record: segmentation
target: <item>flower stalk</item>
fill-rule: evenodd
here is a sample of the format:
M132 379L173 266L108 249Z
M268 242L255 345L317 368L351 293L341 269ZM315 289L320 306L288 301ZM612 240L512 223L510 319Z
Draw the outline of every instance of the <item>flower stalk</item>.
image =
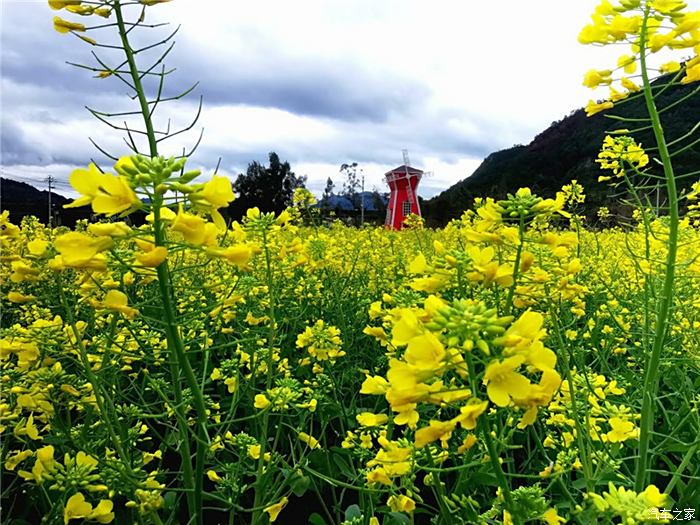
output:
M679 207L675 177L667 144L653 94L646 62L647 42L647 33L650 11L648 5L645 10L640 36L640 59L644 98L658 148L659 156L662 162L668 199L669 216L668 229L667 254L662 292L658 299L655 332L652 348L646 367L643 392L638 455L635 471L635 491L641 492L648 482L649 474L648 470L651 463L650 452L651 432L655 414L656 395L658 387L660 358L668 330L669 319L673 304L674 295L675 268L678 245Z
M180 452L189 512L196 524L202 524L202 512L205 448L208 442L207 417L204 397L187 355L180 335L173 293L172 279L166 258L156 269L165 319L166 335L171 358L171 371L176 395L181 398L177 401L177 410L181 410L182 395L180 386L181 372L192 394L196 416L196 450L193 470L189 439L190 432L183 413L177 419L181 436ZM143 118L149 145L149 151L152 158L158 157L157 143L150 111L140 75L128 37L120 1L116 0L113 5L120 37ZM165 230L160 211L163 201L162 197L154 186L153 212L154 216L154 237L156 246L167 246Z

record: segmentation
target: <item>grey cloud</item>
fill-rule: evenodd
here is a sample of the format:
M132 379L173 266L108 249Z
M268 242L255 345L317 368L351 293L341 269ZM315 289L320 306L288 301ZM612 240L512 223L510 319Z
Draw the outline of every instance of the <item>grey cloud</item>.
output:
M45 151L41 144L34 143L27 139L20 128L13 123L4 118L0 123L0 161L4 166L27 165L45 166L51 164L82 164L85 158L77 154L73 155L71 152L58 155Z
M83 165L96 153L86 138L80 136L79 142L84 142L81 147L74 145L61 145L71 147L53 148L47 148L45 143L29 140L18 125L4 117L0 122L0 163L4 166L30 165L37 166L45 166L54 164L77 165Z
M401 164L401 149L408 148L415 165L423 165L422 156L439 157L448 163L463 157L484 157L496 149L509 146L507 126L458 110L440 112L426 106L431 94L429 86L420 79L396 75L347 61L290 55L266 42L264 34L251 31L245 35L248 54L234 53L211 56L198 52L197 40L186 32L186 23L174 50L166 62L179 68L168 79L165 96L170 96L187 87L190 79L199 79L206 106L244 105L275 108L330 121L337 131L337 139L318 142L298 139L287 143L256 146L254 150L208 148L206 130L203 142L193 161L212 169L221 155L223 168L234 174L241 172L253 160L267 162L269 151L275 151L294 166L299 163L319 163L338 164L350 161L395 165ZM58 35L51 27L52 12L41 2L2 2L1 54L2 78L12 82L11 89L3 90L2 165L32 164L39 166L50 164L83 165L92 157L103 158L81 133L67 149L64 144L55 145L48 154L45 145L28 141L14 122L50 124L88 117L83 104L114 112L133 108L133 102L124 96L128 88L116 78L92 79L93 73L72 68L65 61L88 62L90 45L75 42L73 35ZM114 133L95 121L89 132L98 142ZM471 123L474 129L456 129L448 124L458 118ZM177 111L183 114L194 110L191 99L177 104ZM163 108L163 115L171 114L175 105Z
M231 62L224 65L225 70L231 71L231 75L214 74L218 68L213 64L197 69L193 67L187 68L200 78L206 102L213 105L232 104L241 104L282 109L295 114L351 121L385 122L393 113L405 114L422 106L430 93L427 87L411 80L396 77L378 78L371 72L345 64L333 62L321 63L283 57L263 57L259 66L252 67L248 64Z
M30 145L25 139L21 130L17 126L3 118L0 122L0 158L3 165L30 164L42 163L37 150Z
M368 70L361 65L340 61L286 56L283 51L266 47L263 34L247 34L251 51L245 55L198 56L196 42L188 37L183 31L173 52L166 60L166 64L177 64L179 69L167 78L165 96L173 96L188 88L193 79L198 79L208 105L230 105L241 104L282 109L296 114L347 120L384 121L393 113L403 113L422 104L429 94L429 88L414 79L391 76L383 72ZM38 79L65 94L84 98L97 95L126 93L130 89L116 78L92 79L94 73L69 66L66 61L89 64L100 67L88 53L95 50L111 66L122 60L118 52L93 48L81 42L76 44L74 35L59 35L51 29L51 11L32 4L10 3L3 6L2 41L2 76L20 83L36 84ZM166 34L171 28L149 34L145 29L141 35L142 44L156 36ZM157 50L138 56L144 65L157 58ZM45 17L44 24L37 24L37 17ZM155 79L151 78L150 87L155 89Z

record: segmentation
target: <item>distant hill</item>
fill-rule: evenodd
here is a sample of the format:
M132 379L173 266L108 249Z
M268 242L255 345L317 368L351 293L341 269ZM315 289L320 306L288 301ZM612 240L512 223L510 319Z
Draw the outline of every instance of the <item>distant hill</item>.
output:
M564 185L575 179L585 187L587 198L585 205L585 213L592 216L600 206L617 207L618 199L607 184L596 182L602 172L595 160L607 131L646 125L638 122L624 123L605 116L611 114L632 118L646 117L646 109L643 97L639 95L619 103L611 110L587 118L583 109L576 110L542 132L528 145L518 145L493 153L487 157L474 173L426 202L423 211L428 223L435 226L442 225L459 216L472 205L474 198L489 196L500 199L522 187L529 186L536 194L550 198ZM671 141L687 133L698 124L700 117L700 100L697 83L681 86L665 86L666 79L659 79L654 86L655 90L667 87L657 100L657 107L664 108L688 96L686 101L664 111L661 116L667 140ZM676 175L700 170L700 144L696 144L673 159ZM643 130L634 135L652 157L655 145L651 130ZM680 181L682 187L688 187L693 177ZM696 131L695 140L700 136Z
M30 215L38 217L41 222L47 223L48 215L48 191L41 191L26 183L0 177L0 207L2 211L9 210L12 223L19 224L23 217ZM87 212L83 210L63 210L63 205L72 201L56 192L51 192L54 217L54 223L72 225L79 218L89 217L89 207Z
M0 177L0 211L8 210L10 214L10 220L15 224L19 224L24 216L36 216L42 223L47 224L48 214L48 191L40 191L29 184ZM62 207L73 200L51 191L54 226L66 226L72 229L78 220L86 219L93 220L97 219L89 205L76 208L66 208ZM124 219L128 224L137 226L144 223L146 215L143 210L136 210L130 214L128 218Z

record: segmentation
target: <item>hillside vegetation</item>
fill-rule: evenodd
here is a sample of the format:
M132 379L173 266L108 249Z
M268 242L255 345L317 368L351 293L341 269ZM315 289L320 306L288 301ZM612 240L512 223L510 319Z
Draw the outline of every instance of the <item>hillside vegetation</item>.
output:
M614 117L645 118L646 110L643 97L637 96L617 104L614 109L587 118L583 109L578 109L540 133L527 145L518 145L493 153L487 157L474 173L426 202L423 210L428 222L433 225L443 225L451 219L459 217L466 209L470 208L475 197L491 196L500 199L522 187L529 187L538 194L549 197L574 178L586 188L585 213L592 217L600 206L607 206L612 210L624 212L619 203L621 195L612 195L609 185L596 182L601 171L595 160L607 131L628 128L630 124L619 121ZM666 86L667 78L661 78L654 85L655 89L664 92L657 98L657 106L662 109L661 117L663 127L670 142L682 136L699 124L700 100L696 84ZM700 167L700 143L695 145L673 159L676 173L680 174L697 171ZM651 129L640 131L637 138L648 153L653 156L655 143ZM681 188L688 188L691 178L679 181ZM656 204L656 191L648 191ZM663 192L659 192L659 201L663 203ZM640 127L647 125L640 121Z

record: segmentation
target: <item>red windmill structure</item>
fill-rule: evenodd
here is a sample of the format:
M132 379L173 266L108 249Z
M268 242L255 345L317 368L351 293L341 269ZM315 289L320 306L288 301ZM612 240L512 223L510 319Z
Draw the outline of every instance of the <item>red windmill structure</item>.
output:
M408 150L403 151L404 164L390 171L385 174L386 180L391 190L385 223L385 227L397 230L402 229L405 218L410 214L421 216L421 212L416 191L424 172L409 165Z

